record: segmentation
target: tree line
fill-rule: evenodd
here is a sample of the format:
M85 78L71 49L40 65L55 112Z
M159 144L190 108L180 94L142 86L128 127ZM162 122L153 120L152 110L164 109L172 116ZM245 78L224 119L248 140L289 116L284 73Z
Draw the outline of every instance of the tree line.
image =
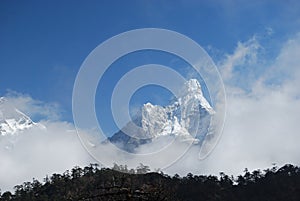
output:
M275 166L265 170L254 170L252 173L245 169L243 174L236 177L229 176L222 172L218 176L208 175L194 175L190 173L182 177L178 175L170 176L161 172L150 172L149 166L141 164L135 169L130 169L125 165L120 165L114 164L113 168L100 168L98 164L91 164L83 168L76 166L70 170L65 171L63 174L54 174L51 176L46 176L42 182L35 179L30 182L24 182L23 184L15 186L14 193L8 191L0 194L0 201L68 201L77 200L88 201L132 200L137 201L150 200L195 201L280 201L284 200L295 201L300 201L300 168L290 164L285 165L280 168Z

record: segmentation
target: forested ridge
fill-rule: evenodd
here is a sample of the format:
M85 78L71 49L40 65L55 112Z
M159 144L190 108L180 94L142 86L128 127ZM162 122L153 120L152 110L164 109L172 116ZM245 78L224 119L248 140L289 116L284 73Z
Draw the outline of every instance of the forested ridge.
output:
M142 164L135 169L129 169L125 166L115 164L113 168L101 168L96 164L92 164L83 168L77 166L70 170L65 171L63 174L53 174L52 176L44 178L43 182L33 179L33 182L24 182L23 184L15 186L15 193L7 192L0 193L0 200L5 201L9 200L16 201L71 201L76 200L80 201L117 200L145 200L200 201L281 201L285 200L290 201L300 201L300 169L299 167L288 164L280 168L274 167L262 171L258 169L250 173L246 168L243 174L234 178L223 173L218 176L214 176L194 175L190 173L182 178L178 175L170 176L160 172L150 172L149 167Z

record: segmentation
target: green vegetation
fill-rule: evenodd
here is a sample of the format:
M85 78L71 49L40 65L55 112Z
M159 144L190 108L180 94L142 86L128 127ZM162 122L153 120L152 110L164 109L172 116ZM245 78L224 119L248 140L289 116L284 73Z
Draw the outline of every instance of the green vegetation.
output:
M257 170L250 172L245 168L244 174L234 178L220 172L220 177L214 176L202 176L194 175L190 173L186 176L181 178L178 174L171 177L162 173L149 172L149 167L142 164L135 169L129 169L125 166L115 164L112 169L105 168L101 168L96 164L92 164L84 168L74 167L71 171L67 170L64 174L54 174L50 177L46 177L43 183L36 180L17 185L14 193L8 192L0 193L0 201L66 201L79 200L83 201L114 200L154 200L191 201L277 201L287 200L294 201L300 201L300 168L292 165L286 165L280 168L275 167L263 171ZM147 173L145 174L136 174L138 173Z

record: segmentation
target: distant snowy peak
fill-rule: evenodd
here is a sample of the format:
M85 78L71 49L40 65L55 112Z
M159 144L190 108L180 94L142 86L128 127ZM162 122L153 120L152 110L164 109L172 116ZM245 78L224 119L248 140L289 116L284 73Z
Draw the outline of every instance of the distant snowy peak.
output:
M26 115L10 104L6 98L2 97L0 97L0 136L17 134L17 133L33 127L39 127L44 128L44 126L40 124L34 122Z

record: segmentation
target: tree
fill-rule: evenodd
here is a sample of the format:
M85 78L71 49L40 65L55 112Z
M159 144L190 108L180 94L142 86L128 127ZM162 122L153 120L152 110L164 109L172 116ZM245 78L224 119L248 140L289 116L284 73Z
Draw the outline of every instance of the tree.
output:
M113 167L112 169L116 171L120 171L121 170L119 165L116 163L115 164L114 162Z
M140 164L136 169L137 174L144 174L150 171L150 170L149 166L145 165L144 166L141 162Z
M179 180L180 178L181 177L177 174L175 174L172 179Z
M82 176L83 171L79 166L75 166L71 171L71 175L73 179L80 178L78 177Z
M12 200L13 197L11 192L7 191L3 193L1 197L1 201L8 201Z

